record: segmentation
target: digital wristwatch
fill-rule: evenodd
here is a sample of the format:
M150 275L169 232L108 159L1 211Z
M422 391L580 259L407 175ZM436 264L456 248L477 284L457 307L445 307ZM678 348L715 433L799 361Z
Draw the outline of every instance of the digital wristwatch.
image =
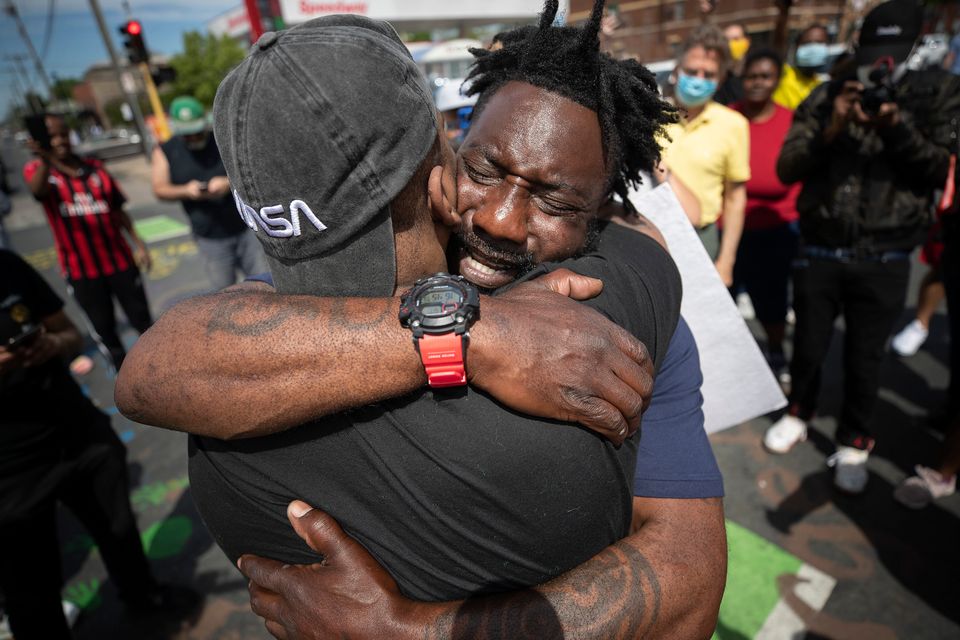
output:
M399 318L402 325L412 330L413 339L428 377L428 383L433 388L440 388L466 385L465 353L469 337L468 329L479 313L479 294L477 288L462 277L443 273L438 273L417 281L412 288L402 295Z

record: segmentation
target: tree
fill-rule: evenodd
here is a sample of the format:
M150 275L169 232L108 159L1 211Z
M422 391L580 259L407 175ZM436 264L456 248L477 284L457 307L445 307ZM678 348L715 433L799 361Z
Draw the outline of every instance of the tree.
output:
M215 94L220 83L230 70L242 61L245 55L245 49L234 40L227 36L219 37L193 31L183 34L183 51L172 58L169 62L176 72L176 77L169 90L163 93L166 102L179 95L191 95L208 107L212 106Z
M51 89L52 89L52 94L56 100L71 100L74 87L81 83L80 80L73 78L56 78Z

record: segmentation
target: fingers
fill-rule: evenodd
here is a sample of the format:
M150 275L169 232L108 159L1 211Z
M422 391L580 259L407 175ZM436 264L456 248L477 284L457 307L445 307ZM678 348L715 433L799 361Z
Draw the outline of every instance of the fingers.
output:
M288 518L297 534L316 552L324 557L328 563L343 553L345 545L354 542L332 517L324 512L314 508L301 501L292 501L288 507Z
M291 637L281 622L284 619L282 609L284 602L283 598L279 595L261 587L255 583L251 582L248 588L250 596L250 608L257 615L264 619L266 629L271 635L282 640L286 640Z
M597 296L602 292L603 284L600 280L575 273L567 269L559 269L538 278L539 282L554 292L576 300L586 300Z
M282 570L285 564L278 561L249 554L245 554L239 558L237 565L241 572L254 583L273 592L279 593L282 589L283 581Z
M280 620L281 597L277 594L255 583L251 582L248 586L251 610L257 615L268 620Z
M629 432L630 427L623 415L617 408L602 398L596 396L576 395L567 398L567 402L572 414L566 419L579 423L618 446L623 442Z

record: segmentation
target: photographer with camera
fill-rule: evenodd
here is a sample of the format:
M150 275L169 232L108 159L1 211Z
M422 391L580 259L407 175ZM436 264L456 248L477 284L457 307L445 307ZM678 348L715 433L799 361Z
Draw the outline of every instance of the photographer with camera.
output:
M874 442L869 425L876 402L885 344L903 308L909 273L909 253L922 242L932 221L934 192L946 183L960 108L960 92L954 78L940 70L909 73L904 65L921 33L921 9L914 0L891 0L873 9L864 20L854 65L831 82L817 88L798 109L777 164L777 173L784 183L804 182L798 202L802 248L794 270L794 306L797 318L793 358L791 364L792 387L788 412L765 433L764 444L772 453L784 453L806 438L807 422L814 417L821 371L837 316L843 314L846 330L844 354L844 403L836 435L837 450L827 462L835 468L835 486L849 493L862 493L868 479L866 463Z
M214 139L203 106L192 96L180 96L171 101L170 116L175 135L168 141L154 148L152 158L152 188L157 199L180 202L187 216L209 280L215 292L236 283L239 268L246 276L266 272L267 266L263 252L254 233L250 232L237 211L220 152Z
M61 501L81 521L95 541L120 598L131 609L143 612L169 612L171 608L190 609L196 604L196 596L188 590L157 585L148 564L130 502L125 448L110 426L110 418L94 406L68 372L64 358L80 350L82 337L63 310L63 302L37 272L14 253L0 249L0 464L0 545L6 552L0 566L0 591L5 595L11 630L18 640L54 640L71 638L61 605L60 591L62 580L56 517L56 504Z

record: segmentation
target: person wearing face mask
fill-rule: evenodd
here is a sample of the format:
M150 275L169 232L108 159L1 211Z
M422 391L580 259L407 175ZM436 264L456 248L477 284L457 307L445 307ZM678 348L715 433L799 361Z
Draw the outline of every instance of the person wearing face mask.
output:
M219 150L209 129L204 108L194 97L180 96L171 102L170 115L175 135L167 142L154 148L152 168L152 188L157 199L181 202L187 216L210 282L214 290L220 290L235 283L237 268L247 275L265 272L266 265L262 250L253 234L249 233L243 220L237 215L228 179Z
M677 67L675 93L677 102L686 115L681 122L667 127L668 138L664 143L662 179L669 181L680 202L697 231L726 286L732 286L734 264L743 227L746 202L745 184L750 178L749 149L749 125L745 117L713 100L723 73L729 48L722 32L716 26L704 25L695 30L685 45ZM716 223L723 217L723 236Z
M825 27L819 24L812 24L802 31L798 37L793 65L784 64L779 86L773 96L773 101L784 108L795 110L823 80L822 74L828 60L828 49L829 35Z
M725 27L723 31L728 43L728 51L731 62L730 66L714 97L715 102L726 105L742 100L743 96L742 74L744 66L744 60L751 46L751 42L742 23L733 23Z

